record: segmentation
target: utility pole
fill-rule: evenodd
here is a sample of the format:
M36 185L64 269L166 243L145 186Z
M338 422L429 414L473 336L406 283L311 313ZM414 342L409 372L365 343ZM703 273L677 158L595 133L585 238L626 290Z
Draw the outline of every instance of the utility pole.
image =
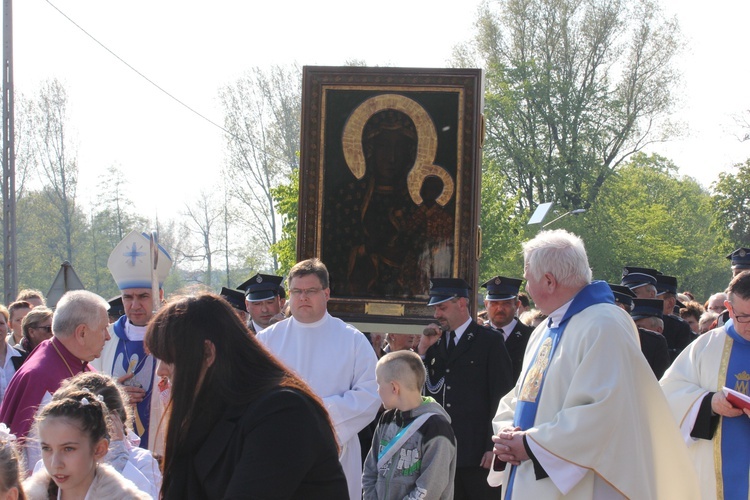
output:
M2 114L3 128L2 132L3 142L2 160L3 172L3 237L4 241L3 250L4 303L9 304L15 297L17 290L17 280L16 219L15 175L14 112L13 56L12 17L12 0L3 0L3 101Z

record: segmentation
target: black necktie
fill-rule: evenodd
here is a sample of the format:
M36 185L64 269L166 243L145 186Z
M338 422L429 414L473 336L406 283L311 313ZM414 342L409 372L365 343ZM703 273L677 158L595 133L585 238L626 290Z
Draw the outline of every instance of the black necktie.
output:
M450 334L447 345L447 349L449 353L450 353L455 345L455 338L456 336L455 331L451 331Z

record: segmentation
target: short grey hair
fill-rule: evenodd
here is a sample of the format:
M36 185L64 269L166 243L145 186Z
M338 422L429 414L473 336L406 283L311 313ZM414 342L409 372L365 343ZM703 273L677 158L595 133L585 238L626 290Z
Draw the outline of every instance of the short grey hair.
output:
M591 282L592 275L583 241L577 236L564 230L541 231L535 238L522 244L526 273L535 279L539 279L546 273L551 273L561 285L572 287L584 286Z
M102 311L106 312L109 308L108 302L100 296L91 292L83 290L76 290L65 293L57 304L53 317L52 329L54 336L62 338L70 336L80 324L84 324L91 325L100 320Z
M717 318L718 318L718 314L710 310L706 310L701 316L699 320L699 329L701 334L704 330L704 326L706 331Z

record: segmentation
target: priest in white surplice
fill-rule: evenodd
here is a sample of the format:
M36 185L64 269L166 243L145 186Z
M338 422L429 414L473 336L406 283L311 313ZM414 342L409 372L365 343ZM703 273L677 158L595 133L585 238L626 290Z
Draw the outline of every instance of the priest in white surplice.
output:
M726 387L750 397L750 272L746 271L735 276L729 286L725 303L730 319L721 326L702 335L680 354L660 382L687 444L700 478L702 498L706 500L719 499L750 499L750 409L741 410L733 406L723 394L722 388Z
M496 460L488 479L491 484L503 483L504 498L575 499L688 499L699 498L697 479L675 421L663 417L669 410L666 400L640 349L636 327L627 313L617 307L609 287L605 282L591 282L591 272L583 243L578 237L564 230L542 232L524 245L526 289L538 308L550 317L533 332L526 350L521 376L515 388L502 399L493 422Z
M272 325L258 334L256 338L285 364L301 376L322 400L332 420L342 450L340 460L347 479L351 499L362 498L361 485L362 471L360 445L357 434L373 420L380 405L375 376L376 356L366 337L355 328L328 314L326 305L330 295L327 269L319 259L310 259L298 263L291 269L288 277L290 298L291 318ZM305 432L304 425L298 432Z

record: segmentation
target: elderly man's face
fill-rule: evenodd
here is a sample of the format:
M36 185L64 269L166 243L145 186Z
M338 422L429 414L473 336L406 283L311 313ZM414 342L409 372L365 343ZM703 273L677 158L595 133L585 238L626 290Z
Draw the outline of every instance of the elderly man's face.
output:
M725 297L720 295L721 296L712 297L709 301L708 306L708 310L717 313L715 314L720 314L726 309L725 304Z
M85 333L83 337L83 341L82 360L87 361L92 361L100 356L106 341L110 339L108 328L109 324L107 311L103 307L100 311L97 319L86 325Z
M528 269L528 265L525 265L524 278L526 281L526 291L532 299L537 307L543 314L548 315L556 309L554 298L554 287L549 277L543 274L539 277L532 276Z

